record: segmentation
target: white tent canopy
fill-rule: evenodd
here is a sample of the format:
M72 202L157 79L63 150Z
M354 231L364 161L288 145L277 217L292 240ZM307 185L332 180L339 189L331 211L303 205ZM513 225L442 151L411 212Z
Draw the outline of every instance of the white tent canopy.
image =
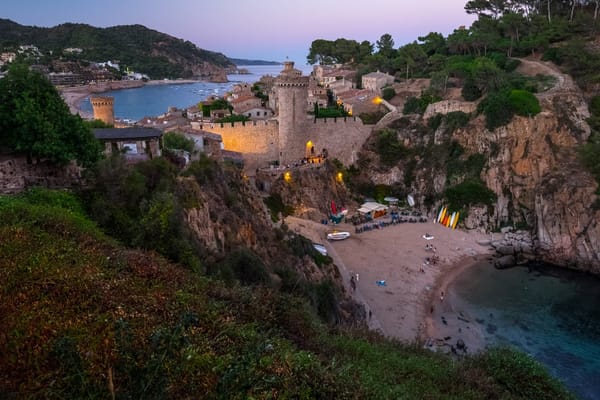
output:
M363 204L362 204L360 208L358 210L359 213L364 214L368 214L372 212L383 211L387 211L388 207L388 206L375 202L367 202Z

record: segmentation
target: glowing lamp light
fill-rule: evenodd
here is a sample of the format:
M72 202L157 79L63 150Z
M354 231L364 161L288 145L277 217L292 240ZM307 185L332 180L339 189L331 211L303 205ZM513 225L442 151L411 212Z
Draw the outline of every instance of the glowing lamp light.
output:
M342 172L338 172L336 176L336 180L339 182L342 182L343 180L343 176Z
M287 170L284 174L284 181L288 183L291 182L292 176L291 178L291 173L288 171Z
M382 98L378 97L376 97L373 99L373 103L376 104L381 104L382 102Z

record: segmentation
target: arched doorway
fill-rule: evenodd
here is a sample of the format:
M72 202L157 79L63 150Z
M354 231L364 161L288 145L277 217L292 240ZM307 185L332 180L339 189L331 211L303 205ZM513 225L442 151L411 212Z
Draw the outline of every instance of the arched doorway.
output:
M306 142L305 151L305 158L309 159L309 160L317 156L315 149L314 143L310 140Z

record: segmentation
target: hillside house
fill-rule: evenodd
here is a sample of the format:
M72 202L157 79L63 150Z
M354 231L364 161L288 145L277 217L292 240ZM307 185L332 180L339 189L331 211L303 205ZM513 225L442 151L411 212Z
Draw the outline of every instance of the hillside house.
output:
M377 71L362 76L362 88L381 94L381 89L386 86L390 85L394 83L394 77L391 75Z
M233 112L237 114L243 114L246 110L254 108L262 108L262 103L261 99L253 95L244 95L238 97L231 100L230 103L233 108Z

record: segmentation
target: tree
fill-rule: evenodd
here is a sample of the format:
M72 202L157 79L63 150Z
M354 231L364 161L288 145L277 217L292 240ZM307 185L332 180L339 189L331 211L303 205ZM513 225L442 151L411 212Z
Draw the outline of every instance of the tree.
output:
M446 54L447 50L446 41L443 35L439 33L435 32L431 32L425 36L418 37L418 41L423 43L421 45L424 52L429 56L436 54Z
M376 45L378 49L378 53L386 57L391 57L394 51L394 42L391 35L386 33L385 35L384 33L376 43Z
M508 5L506 0L472 0L468 1L464 8L467 13L472 14L476 14L480 17L484 15L492 16L495 20L505 11Z
M366 41L361 42L358 48L358 53L357 58L355 61L359 63L364 63L368 57L372 55L374 46L370 42L365 40Z
M469 30L465 29L455 29L453 33L448 36L447 40L449 51L453 54L459 54L464 55L469 53L470 37L469 39L470 34Z
M393 65L397 70L405 69L406 75L407 80L411 71L417 69L415 68L423 69L424 66L427 60L427 56L420 45L415 41L404 46L399 49L397 53L398 55L393 61Z
M75 159L79 165L89 167L101 158L101 144L78 115L71 114L68 108L53 85L39 73L31 71L25 65L15 65L10 68L6 77L0 80L0 146L20 154L26 155L30 164L34 158L48 160L58 165L65 165Z
M311 44L307 58L308 63L312 65L317 64L331 64L332 42L327 40L321 39L315 39Z
M166 132L163 137L163 141L164 147L168 149L179 150L184 150L190 153L194 152L195 146L195 141L191 138L186 137L184 134L177 132Z
M518 42L520 37L520 30L524 28L525 24L525 19L521 14L513 13L505 13L501 19L501 26L503 27L510 37L510 46L507 52L507 56L511 58L515 42Z

